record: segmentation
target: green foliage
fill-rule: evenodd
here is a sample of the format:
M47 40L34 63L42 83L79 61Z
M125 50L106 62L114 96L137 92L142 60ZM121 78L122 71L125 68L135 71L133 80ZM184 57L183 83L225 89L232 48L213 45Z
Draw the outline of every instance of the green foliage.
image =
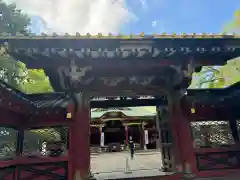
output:
M224 87L229 86L235 83L240 81L240 58L235 58L237 59L234 59L228 62L228 64L224 66L219 70L221 70L220 73L221 71L221 76L224 80Z
M204 67L201 72L197 73L194 74L192 83L190 87L188 88L222 88L227 87L240 81L240 58L235 58L237 59L230 60L225 66L219 67Z
M23 63L14 60L9 57L5 56L1 56L0 59L0 79L3 80L9 84L13 87L25 93L31 94L36 93L41 93L52 92L53 90L48 79L43 70L39 70L27 69Z
M224 30L227 32L240 32L240 8L236 10L233 15L233 19L225 26Z
M0 79L3 80L8 83L15 88L22 90L23 88L22 83L19 83L26 81L27 70L21 62L18 62L7 56L0 56Z
M1 49L0 62L0 79L5 81L13 87L23 92L28 93L38 93L51 92L52 90L48 79L45 75L43 70L28 70L22 62L17 61L10 57ZM5 33L14 34L20 32L25 34L29 33L28 29L28 25L30 25L30 22L28 16L17 9L15 5L13 4L8 5L1 0L0 1L0 33ZM50 133L47 131L40 132L36 131L35 134L40 137L45 137L45 140L49 138ZM36 140L36 136L31 136L32 138L31 143L34 143ZM11 141L17 137L11 135L9 137Z
M14 34L17 32L26 33L24 34L28 33L28 26L30 23L29 19L27 15L21 12L21 10L17 9L15 5L16 4L12 4L8 5L1 0L0 1L0 33L9 33ZM15 88L22 90L23 88L23 84L19 82L24 82L26 81L27 71L24 64L16 61L7 55L5 53L1 48L0 63L0 79L3 80L11 85Z
M2 52L1 51L0 62L0 79L8 83L15 88L26 93L37 93L52 92L52 88L47 78L42 70L28 70L23 63L17 61ZM14 34L18 32L25 33L25 34L29 33L28 28L30 24L29 17L20 10L16 8L15 4L8 5L1 0L0 1L0 33L9 33Z
M240 57L239 57L229 61L225 66L219 67L217 69L212 67L204 67L202 71L198 73L194 73L192 82L189 88L220 88L227 87L235 83L240 81ZM240 8L234 12L232 20L228 23L226 25L224 28L225 33L226 32L231 32L240 33ZM206 74L211 74L211 77L206 78Z
M6 33L15 34L16 32L20 32L26 34L30 31L28 31L28 26L30 25L30 21L29 17L25 14L19 9L17 9L15 4L12 4L8 5L4 2L1 0L0 1L0 33Z
M24 83L24 92L30 94L38 93L42 93L53 92L53 90L51 86L48 78L45 74L43 70L38 70L32 69L27 71L28 72L27 77L28 81Z

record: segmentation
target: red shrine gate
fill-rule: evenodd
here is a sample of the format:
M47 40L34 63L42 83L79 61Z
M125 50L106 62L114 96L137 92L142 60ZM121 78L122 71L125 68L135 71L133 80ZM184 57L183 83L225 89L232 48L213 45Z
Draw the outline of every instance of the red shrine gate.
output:
M191 90L187 91L188 95L183 98L182 101L185 105L183 105L183 111L188 118L189 116L189 122L192 132L192 141L194 152L195 165L197 169L196 177L210 177L223 176L229 179L237 172L240 167L239 159L240 155L239 147L240 125L239 119L240 115L238 108L239 107L240 89L240 82L224 89L213 89Z
M172 154L163 146L163 152L168 152L168 157L171 157L171 169L176 169L179 173L161 178L168 179L173 178L177 179L182 176L190 170L194 173L198 175L199 170L196 165L195 150L192 144L191 132L189 126L189 121L182 112L180 101L191 81L191 76L194 71L199 71L203 65L223 65L230 59L239 56L240 52L238 46L239 42L239 38L233 36L219 35L215 36L211 35L164 35L153 37L140 36L122 37L115 37L111 36L103 37L100 33L98 37L93 37L89 36L83 37L79 35L75 36L31 37L26 37L22 36L18 37L2 37L0 40L7 53L17 60L24 62L28 68L43 68L50 81L51 85L56 92L66 92L65 96L69 96L67 109L62 107L49 112L49 107L45 108L40 108L32 103L36 97L32 98L30 94L28 96L21 94L22 100L15 100L18 108L23 107L27 109L18 110L21 115L17 117L12 117L12 122L18 130L25 129L28 127L51 126L62 124L68 125L69 129L68 156L63 156L61 162L67 162L68 166L67 171L67 175L57 176L48 172L48 178L53 179L71 179L88 178L90 173L90 146L89 142L90 110L90 97L107 96L133 96L144 95L163 96L167 98L169 115L167 124L163 121L159 124L165 128L165 131L171 131L172 137ZM19 172L23 163L27 164L34 161L28 158L18 158L12 162L13 166L9 165L14 171L12 178L19 179L24 179ZM61 160L59 158L52 158L48 159L38 158L37 163L52 162ZM18 120L28 119L26 127ZM68 111L69 114L67 123L65 115ZM21 150L21 144L24 142L19 142L18 149ZM151 177L151 179L159 179L160 177ZM15 116L8 114L7 117ZM32 163L28 169L33 167ZM51 167L49 171L55 168Z
M228 177L238 173L240 167L238 158L240 152L236 145L239 139L238 129L240 126L235 124L237 119L240 115L238 110L239 104L239 83L233 86L225 89L207 90L188 90L189 95L183 97L181 102L185 116L189 117L188 124L191 123L193 138L189 147L193 147L193 156L189 156L193 163L187 168L194 170L194 174L199 177L206 177L225 176L229 175ZM69 101L68 97L63 93L58 93L34 95L25 95L18 92L2 82L1 89L2 100L0 104L2 117L0 122L1 126L11 125L16 128L15 132L18 132L18 145L15 152L17 156L12 156L7 159L1 159L0 168L0 178L8 180L13 179L35 179L39 180L48 179L66 179L67 175L71 180L71 174L67 173L71 170L71 163L70 159L71 155L63 154L63 156L51 157L44 155L26 154L25 145L19 146L23 140L21 137L22 129L27 129L31 127L42 128L49 126L53 127L60 124L67 126L71 126L71 121L65 119L66 111L60 108L64 103ZM163 122L166 118L164 108L162 108L160 120L161 128L161 134L163 145L163 157L164 163L163 170L168 171L172 168L171 164L171 155L169 150L171 150L169 134L166 128L168 121ZM129 106L135 106L141 104L148 103L152 105L165 104L161 99L152 99L151 101L147 100L132 100ZM177 179L181 176L192 175L191 173L182 172L169 176L154 177L157 179L162 178L173 179ZM224 130L217 133L214 131L212 132L218 135L212 141L210 136L213 129L222 130L221 126L225 124L229 122L229 126L224 126ZM113 100L101 102L103 107L115 104ZM26 116L32 116L31 112L34 112L34 121L25 117L23 126L21 117ZM116 102L121 106L127 101L121 100ZM91 106L97 107L99 103L92 101ZM200 137L205 137L200 142L196 141ZM20 109L20 106L28 109ZM33 107L29 108L30 103ZM28 138L26 133L23 134ZM206 127L209 131L205 131ZM49 108L54 106L54 109ZM3 140L3 135L0 139ZM232 138L227 135L230 134Z

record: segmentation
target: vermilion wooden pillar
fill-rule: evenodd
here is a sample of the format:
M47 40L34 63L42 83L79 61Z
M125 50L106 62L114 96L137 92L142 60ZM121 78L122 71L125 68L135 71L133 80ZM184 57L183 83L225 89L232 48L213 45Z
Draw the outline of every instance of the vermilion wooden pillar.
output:
M178 114L179 128L179 132L180 136L179 137L181 153L183 163L185 170L186 171L188 172L189 170L194 173L198 172L197 171L197 164L195 155L194 151L192 134L191 129L190 120L185 116L184 115L180 106L180 105L176 107L176 114ZM191 169L188 169L189 168Z
M88 99L82 95L78 95L77 102L74 107L71 108L73 123L71 124L69 138L69 151L70 161L72 164L72 171L73 179L76 180L88 179L88 178L90 174L90 137L89 139L90 133L90 108Z
M169 110L168 109L169 117L169 121L172 137L173 149L172 151L174 159L173 166L173 170L176 169L177 171L181 171L182 167L181 160L180 143L179 138L179 133L178 128L179 130L179 125L177 121L177 116L179 115L175 114L175 109L174 102L171 102L170 98L168 96L168 102L169 102L168 106Z
M170 102L170 120L173 134L174 142L176 144L175 148L179 148L180 149L174 151L177 155L176 162L178 165L181 165L181 169L188 172L188 171L197 172L195 155L194 154L193 142L192 137L189 119L183 115L182 110L180 103L180 96L176 95L179 93L175 93L175 95L173 95L172 99Z

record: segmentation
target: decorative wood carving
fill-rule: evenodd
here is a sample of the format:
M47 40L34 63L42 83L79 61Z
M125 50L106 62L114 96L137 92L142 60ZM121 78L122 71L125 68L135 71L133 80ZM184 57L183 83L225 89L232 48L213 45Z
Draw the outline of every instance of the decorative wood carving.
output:
M116 86L120 83L126 79L126 77L114 77L116 78L112 77L114 78L110 77L104 77L102 78L98 78L103 81L104 84L111 87Z

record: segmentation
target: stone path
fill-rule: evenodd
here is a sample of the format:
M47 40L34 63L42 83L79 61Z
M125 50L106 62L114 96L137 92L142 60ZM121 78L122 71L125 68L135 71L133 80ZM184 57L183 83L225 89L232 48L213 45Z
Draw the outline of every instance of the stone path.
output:
M92 155L91 158L91 167L92 173L97 173L118 172L124 172L126 169L126 160L128 157L129 166L130 170L141 170L154 169L158 170L162 165L160 152L153 152L149 151L145 153L144 152L138 153L135 156L133 160L131 160L130 155L128 152L108 153L97 155Z
M159 171L159 170L162 165L160 152L154 151L147 151L149 152L145 152L137 153L134 159L132 161L128 152L112 153L108 153L96 155L91 155L91 162L92 172L94 176L97 180L117 179L130 178L138 178L142 177L163 176L172 174L170 173L166 173ZM196 180L239 180L240 178L238 177L218 177L214 178L196 178ZM130 159L129 160L129 163L130 173L126 173L126 158Z
M139 179L143 177L153 179L150 177L161 176L166 176L171 175L171 173L159 172L161 171L154 169L156 170L141 170L133 171L130 173L119 172L107 173L103 173L95 174L94 177L98 180L109 180L126 179L134 179L139 178Z

